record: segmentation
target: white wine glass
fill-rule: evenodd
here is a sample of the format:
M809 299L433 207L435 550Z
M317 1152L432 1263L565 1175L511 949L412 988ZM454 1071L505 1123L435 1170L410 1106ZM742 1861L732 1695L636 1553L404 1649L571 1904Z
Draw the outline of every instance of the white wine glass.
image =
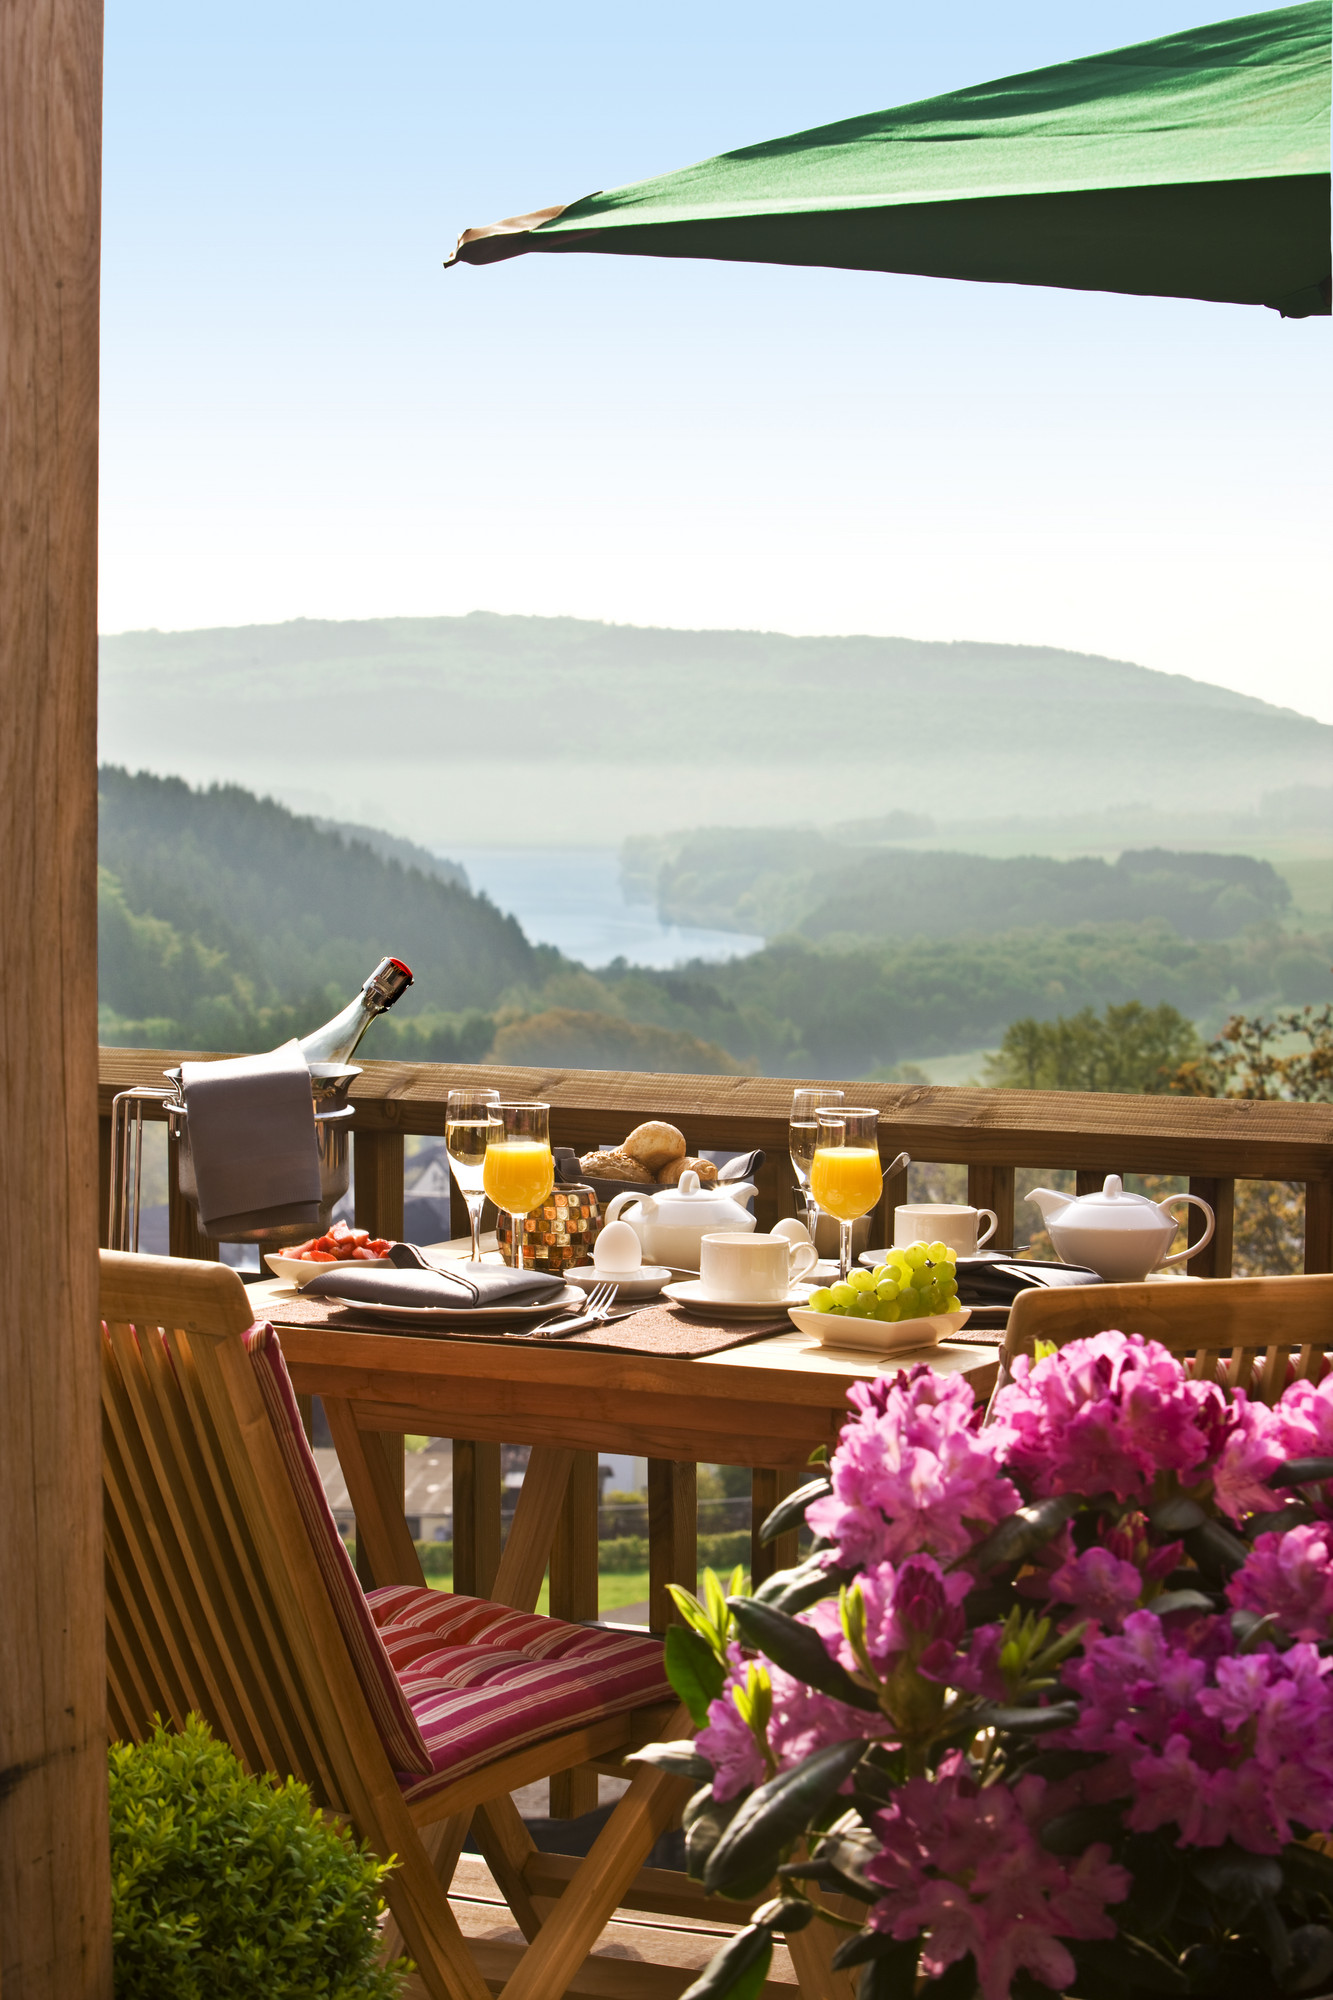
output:
M816 1149L818 1134L815 1115L819 1108L840 1105L844 1102L844 1092L836 1089L804 1088L794 1091L789 1118L789 1151L794 1172L806 1203L808 1229L813 1241L818 1208L810 1190L810 1171Z
M840 1226L840 1279L846 1281L851 1264L853 1223L871 1211L882 1197L883 1171L878 1146L876 1108L843 1106L816 1109L817 1143L811 1170L811 1187L818 1206L838 1219Z
M449 1090L446 1107L446 1153L453 1179L466 1205L471 1233L471 1262L481 1262L480 1225L485 1198L483 1175L488 1144L503 1137L503 1123L499 1115L500 1095L495 1089Z
M501 1128L488 1143L483 1170L484 1191L496 1205L511 1216L513 1239L512 1264L515 1269L524 1269L523 1218L547 1199L554 1185L554 1167L549 1140L549 1104L534 1102L501 1102L496 1109Z

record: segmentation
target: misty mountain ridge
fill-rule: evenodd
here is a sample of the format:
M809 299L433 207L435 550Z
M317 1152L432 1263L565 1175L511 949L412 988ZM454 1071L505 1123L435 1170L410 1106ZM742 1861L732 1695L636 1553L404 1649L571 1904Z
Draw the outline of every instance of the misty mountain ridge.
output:
M224 778L276 796L320 797L325 818L374 823L439 848L503 834L518 845L563 840L614 845L635 833L705 824L871 819L893 810L930 814L939 823L1141 801L1154 810L1247 809L1276 788L1333 784L1333 727L1249 695L1130 663L1053 648L980 642L670 629L476 612L463 617L333 621L108 636L101 641L101 757L200 780Z

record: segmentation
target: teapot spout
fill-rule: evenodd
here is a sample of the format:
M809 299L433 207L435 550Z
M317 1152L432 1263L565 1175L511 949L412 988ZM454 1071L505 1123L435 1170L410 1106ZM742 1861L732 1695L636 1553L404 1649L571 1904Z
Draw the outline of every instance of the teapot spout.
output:
M1052 1190L1039 1188L1031 1191L1027 1198L1038 1206L1044 1222L1048 1224L1057 1219L1060 1214L1069 1204L1069 1197Z

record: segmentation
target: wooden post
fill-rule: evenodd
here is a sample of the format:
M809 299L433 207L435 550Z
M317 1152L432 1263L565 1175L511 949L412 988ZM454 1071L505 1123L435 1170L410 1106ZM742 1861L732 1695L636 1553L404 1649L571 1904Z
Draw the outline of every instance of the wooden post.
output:
M485 1598L492 1596L501 1555L501 1447L497 1444L455 1438L452 1442L452 1502L454 1569L454 1589L460 1594Z
M96 1036L96 659L101 0L28 0L0 11L0 853L0 1206L6 1242L41 1246L40 1278L22 1255L6 1259L0 1297L0 1982L7 2000L109 2000L112 1993L97 1323L98 1083Z
M404 1140L401 1132L354 1132L354 1209L356 1226L393 1241L402 1239L404 1214ZM403 1436L383 1434L379 1441L386 1456L402 1510L405 1488L405 1445ZM356 1569L364 1588L373 1586L372 1568L359 1531L356 1540Z
M1011 1250L1014 1244L1015 1216L1015 1169L1010 1166L975 1164L968 1168L968 1202L975 1207L989 1207L997 1215L997 1225L992 1242L994 1248Z
M574 1455L551 1553L549 1606L551 1615L574 1622L594 1622L598 1614L598 1454L582 1449ZM598 1796L597 1773L588 1765L552 1775L549 1784L549 1806L552 1819L573 1819L596 1808Z
M1333 1181L1326 1179L1307 1181L1305 1188L1304 1270L1308 1273L1333 1272Z
M199 1229L194 1206L181 1192L178 1175L179 1149L175 1143L168 1141L168 1205L169 1255L205 1261L220 1261L221 1250L219 1242L207 1236Z
M760 1542L760 1530L766 1518L780 1500L806 1482L810 1475L806 1468L765 1468L755 1467L752 1476L751 1565L751 1589L756 1588L779 1570L794 1566L798 1559L799 1528L791 1529L767 1544Z
M694 1463L649 1459L648 1463L650 1592L649 1629L663 1633L670 1624L680 1622L666 1586L672 1581L694 1591L697 1586L697 1469Z
M1230 1177L1190 1177L1188 1192L1208 1202L1214 1211L1215 1223L1213 1236L1207 1247L1190 1260L1187 1267L1190 1275L1203 1278L1228 1278L1232 1275L1235 1183ZM1186 1210L1187 1221L1187 1240L1191 1245L1203 1236L1207 1220L1200 1210L1191 1207Z

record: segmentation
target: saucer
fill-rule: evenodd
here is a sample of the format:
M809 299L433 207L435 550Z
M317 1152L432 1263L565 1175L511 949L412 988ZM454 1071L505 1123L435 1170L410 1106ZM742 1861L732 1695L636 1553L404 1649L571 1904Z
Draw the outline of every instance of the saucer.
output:
M774 1301L743 1301L720 1296L706 1289L700 1279L664 1285L663 1296L692 1311L714 1315L720 1318L751 1319L778 1317L792 1308L800 1308L806 1304L811 1287L803 1284L793 1289L785 1298Z
M634 1272L623 1276L615 1273L598 1271L595 1266L589 1265L566 1270L562 1275L567 1282L589 1292L598 1284L608 1282L618 1285L617 1302L655 1297L673 1275L669 1267L645 1265Z

